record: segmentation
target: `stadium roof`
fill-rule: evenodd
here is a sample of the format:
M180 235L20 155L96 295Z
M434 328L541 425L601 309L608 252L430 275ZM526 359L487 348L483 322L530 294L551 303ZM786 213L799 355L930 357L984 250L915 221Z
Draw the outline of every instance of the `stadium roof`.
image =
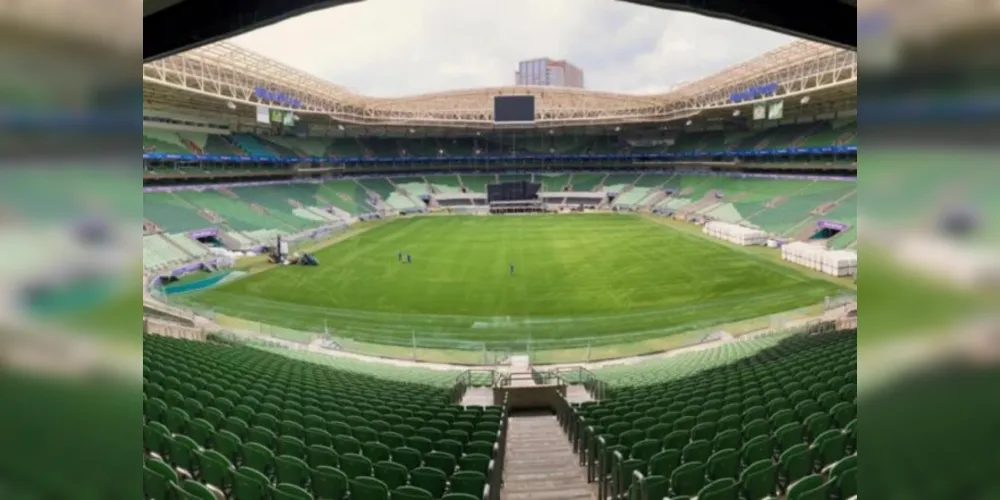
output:
M220 42L143 64L144 107L204 109L215 108L224 113L244 108L251 117L257 104L292 111L304 118L327 117L338 123L359 125L432 126L482 128L493 127L493 97L499 95L531 94L536 96L536 125L546 127L660 122L690 118L709 112L724 113L750 105L745 101L733 103L732 94L763 86L775 85L776 91L759 101L785 99L792 107L807 95L814 105L826 100L840 100L857 93L857 52L808 41L796 41L707 77L687 83L662 94L635 95L566 88L513 86L457 90L393 98L382 98L366 96L229 43Z
M299 14L354 2L359 0L219 0L208 2L197 0L148 0L149 7L144 9L143 29L144 39L144 61L150 60L261 27ZM697 0L625 0L633 3L668 9L691 11L710 16L725 18L847 48L857 48L856 16L857 8L855 0Z

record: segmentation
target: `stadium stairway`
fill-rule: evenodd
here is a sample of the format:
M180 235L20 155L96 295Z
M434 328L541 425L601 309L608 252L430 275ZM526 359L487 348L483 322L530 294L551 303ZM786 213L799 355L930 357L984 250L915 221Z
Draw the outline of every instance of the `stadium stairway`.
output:
M597 498L596 488L586 480L585 469L581 467L555 416L550 414L511 415L508 422L507 449L504 468L504 485L501 491L501 500L591 500Z

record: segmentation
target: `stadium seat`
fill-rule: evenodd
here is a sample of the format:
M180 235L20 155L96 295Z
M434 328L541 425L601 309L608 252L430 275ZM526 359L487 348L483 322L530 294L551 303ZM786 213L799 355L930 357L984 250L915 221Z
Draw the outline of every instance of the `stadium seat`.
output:
M173 494L169 483L179 483L172 466L185 471L198 470L201 482L233 493L234 498L303 498L302 492L318 498L344 498L347 493L368 498L384 498L413 478L422 478L438 499L448 491L448 476L456 476L456 486L475 489L486 477L494 450L495 432L481 431L480 441L470 441L469 430L486 423L494 429L502 415L481 409L451 406L446 388L389 381L294 360L255 349L150 336L144 344L145 363L143 448L151 455L169 457L169 464L149 457L143 479L150 497ZM436 441L415 435L408 438L426 451L401 446L407 441L402 432L417 434L420 429L437 437ZM267 382L272 380L282 380L282 390ZM418 425L408 429L402 422L409 420Z
M669 478L670 498L686 496L757 499L773 498L787 491L808 498L824 498L824 491L836 491L844 474L843 487L851 492L851 470L857 456L850 456L852 439L856 440L853 378L856 365L856 331L806 335L779 336L730 343L716 349L681 355L662 362L655 361L598 369L595 373L607 383L607 397L598 404L577 406L573 411L586 422L591 422L588 432L597 444L598 477L615 483L613 472L601 464L616 452L628 457L620 441L638 424L648 436L660 436L664 448L649 457L643 475ZM804 482L792 490L790 486L822 470L825 479L819 483ZM648 425L646 418L655 415L657 424ZM629 494L635 496L638 485L630 485Z

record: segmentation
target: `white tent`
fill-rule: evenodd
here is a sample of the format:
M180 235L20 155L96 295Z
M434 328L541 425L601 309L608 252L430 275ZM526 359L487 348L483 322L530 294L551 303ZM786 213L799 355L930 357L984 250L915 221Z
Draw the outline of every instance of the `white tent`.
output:
M726 222L718 221L710 221L703 226L703 232L708 235L717 238L739 245L745 246L754 245L765 245L767 241L767 233L761 230L746 227Z
M849 250L828 250L820 246L802 242L793 242L782 246L782 258L787 261L834 276L848 276L855 275L857 271L857 253Z

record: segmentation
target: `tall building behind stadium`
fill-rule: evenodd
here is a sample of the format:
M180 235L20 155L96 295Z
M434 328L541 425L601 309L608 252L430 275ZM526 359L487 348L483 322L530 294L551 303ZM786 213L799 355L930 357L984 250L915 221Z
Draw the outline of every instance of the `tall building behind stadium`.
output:
M566 87L584 89L584 73L582 69L564 60L555 60L548 58L538 58L519 62L518 69L515 74L515 84L529 86L543 86Z

